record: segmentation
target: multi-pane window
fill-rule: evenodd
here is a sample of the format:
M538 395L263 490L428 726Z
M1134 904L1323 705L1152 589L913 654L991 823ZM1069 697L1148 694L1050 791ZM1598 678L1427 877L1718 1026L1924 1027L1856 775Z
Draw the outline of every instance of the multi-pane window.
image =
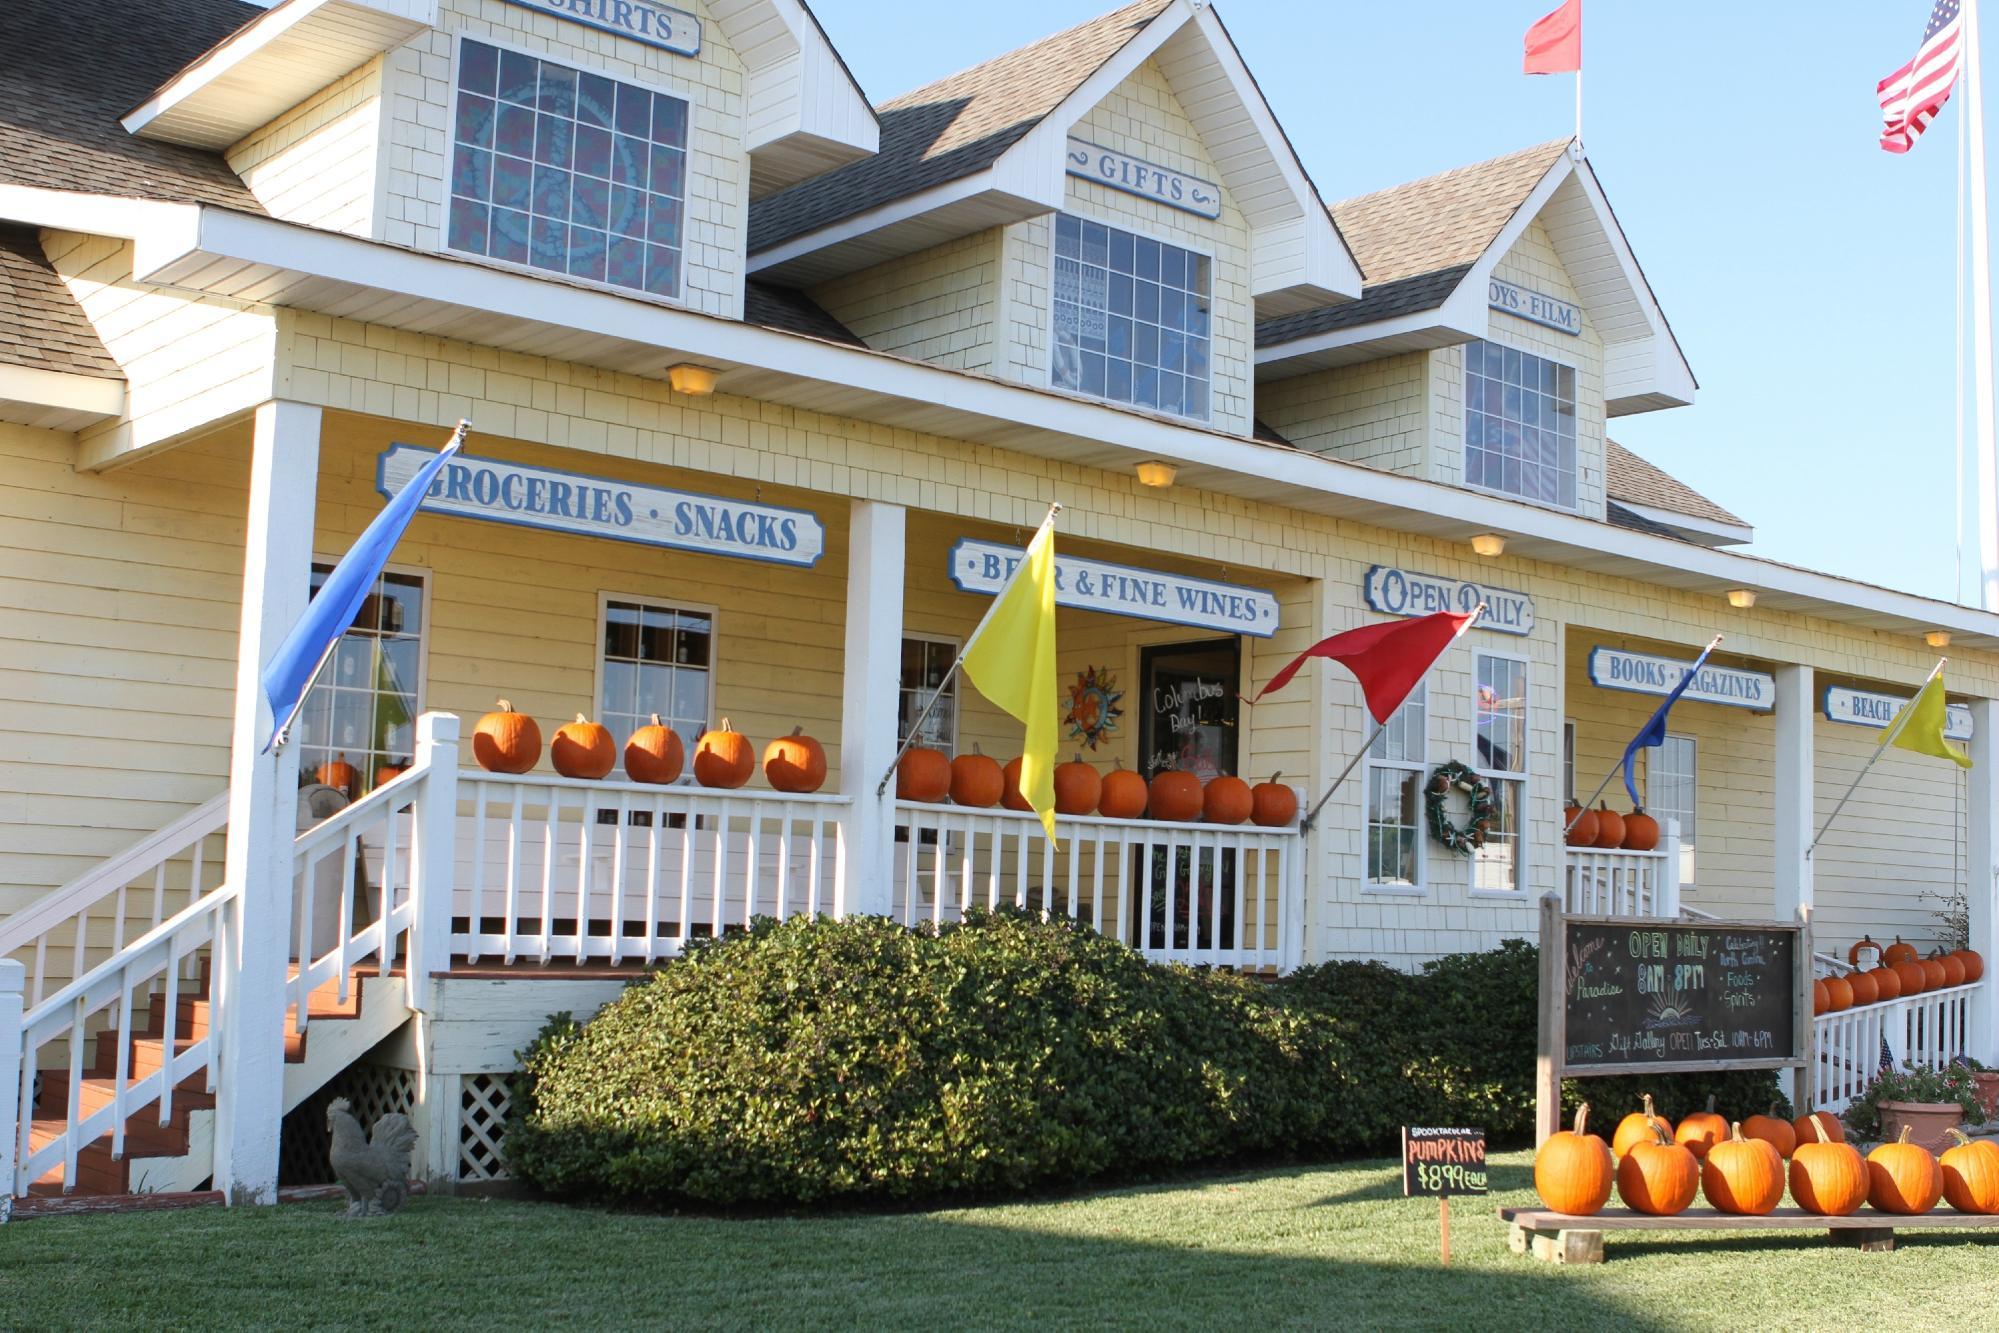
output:
M420 575L388 571L375 583L303 702L295 729L303 781L344 777L338 764L352 766L354 777L341 784L350 798L358 798L413 760L416 721L420 708L424 583ZM311 592L316 596L333 566L316 562L312 567Z
M1669 734L1653 753L1648 765L1646 808L1665 828L1667 820L1676 820L1679 826L1680 848L1679 878L1682 886L1690 886L1694 881L1694 861L1696 837L1697 775L1697 749L1694 737Z
M902 642L900 674L898 740L910 740L920 712L945 678L956 658L957 645L949 640L905 636ZM917 744L954 754L957 731L958 678L953 676L915 736Z
M1200 420L1210 417L1211 259L1190 250L1065 214L1057 216L1053 301L1054 342L1052 381L1056 387Z
M1521 886L1521 853L1524 828L1527 754L1527 677L1525 664L1517 659L1481 653L1476 658L1476 734L1474 768L1489 781L1493 794L1494 817L1485 844L1474 852L1472 888L1509 892Z
M460 48L447 241L452 249L667 297L678 297L682 288L689 106L685 100L466 38Z
M1577 442L1575 369L1499 344L1475 341L1466 345L1465 434L1465 473L1468 484L1569 509L1577 505Z
M1426 686L1419 684L1370 744L1366 760L1367 880L1376 885L1420 886L1424 836L1424 786L1426 779Z
M690 756L710 717L714 624L711 613L625 599L606 599L603 611L600 718L618 744L656 715L679 734Z

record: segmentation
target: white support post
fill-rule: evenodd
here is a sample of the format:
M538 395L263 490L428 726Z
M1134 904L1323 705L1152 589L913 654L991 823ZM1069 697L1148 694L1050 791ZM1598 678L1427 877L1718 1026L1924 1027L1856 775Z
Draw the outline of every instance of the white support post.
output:
M1968 775L1966 887L1970 947L1989 960L1999 957L1999 848L1999 699L1976 699L1971 702L1973 729L1970 751L1974 764ZM1969 1053L1987 1065L1999 1063L1999 979L1988 960L1986 977L1969 998L1968 1035Z
M1656 894L1655 911L1659 916L1677 918L1681 912L1681 864L1682 856L1679 820L1668 817L1664 822L1664 832L1658 848L1664 854L1660 866Z
M1775 732L1773 774L1773 850L1774 920L1791 921L1813 905L1813 872L1808 853L1815 827L1814 746L1814 669L1805 665L1784 665L1776 670Z
M415 801L413 822L415 833L412 888L415 897L408 1000L411 1009L433 1012L436 978L449 971L451 925L455 886L455 844L457 832L460 718L454 713L426 712L418 719L415 764L423 783Z
M240 889L240 907L218 949L218 973L230 1011L221 1017L213 1180L231 1205L275 1203L283 1100L285 1003L299 760L295 743L265 754L272 718L261 684L262 669L308 604L321 421L319 408L274 400L255 410L230 770L227 879Z
M893 909L894 838L892 782L880 793L881 778L894 761L897 747L905 556L905 509L878 501L854 501L851 511L844 653L843 704L839 764L841 793L852 799L843 894L836 913L888 915Z
M21 1110L18 1101L24 1082L21 1077L23 996L25 969L21 963L0 958L0 1224L9 1220L17 1170L16 1155L19 1132L18 1114Z

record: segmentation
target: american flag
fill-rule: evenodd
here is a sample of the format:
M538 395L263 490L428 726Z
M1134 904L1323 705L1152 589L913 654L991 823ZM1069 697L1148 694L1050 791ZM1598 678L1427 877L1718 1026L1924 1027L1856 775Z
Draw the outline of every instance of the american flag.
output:
M1907 153L1947 100L1957 78L1962 44L1961 0L1936 0L1918 52L1912 59L1877 84L1877 93L1885 122L1879 143L1886 152Z

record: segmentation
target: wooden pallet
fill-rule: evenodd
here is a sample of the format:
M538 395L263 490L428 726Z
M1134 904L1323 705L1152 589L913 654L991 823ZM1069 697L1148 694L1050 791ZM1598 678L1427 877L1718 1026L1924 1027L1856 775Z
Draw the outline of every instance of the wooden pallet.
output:
M1726 1214L1710 1208L1690 1209L1671 1216L1654 1216L1621 1209L1585 1216L1562 1214L1545 1209L1498 1208L1499 1217L1510 1224L1509 1245L1513 1251L1550 1263L1602 1263L1604 1258L1603 1237L1609 1231L1688 1231L1692 1230L1769 1231L1825 1230L1831 1240L1869 1252L1893 1251L1897 1229L1942 1229L1989 1230L1999 1227L1999 1215L1966 1215L1945 1208L1911 1217L1866 1210L1847 1216L1811 1214L1797 1208L1781 1208L1762 1216Z

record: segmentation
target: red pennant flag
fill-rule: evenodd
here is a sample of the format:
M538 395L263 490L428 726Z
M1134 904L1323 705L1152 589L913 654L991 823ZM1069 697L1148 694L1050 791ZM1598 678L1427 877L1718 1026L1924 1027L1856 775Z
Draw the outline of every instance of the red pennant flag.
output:
M1466 630L1479 612L1459 613L1438 612L1415 619L1380 622L1334 635L1311 647L1276 673L1252 703L1287 684L1308 660L1318 657L1337 661L1348 668L1358 680L1375 722L1385 723L1452 641Z
M1533 24L1525 35L1523 73L1532 75L1580 71L1582 59L1582 0L1567 0L1562 5Z

